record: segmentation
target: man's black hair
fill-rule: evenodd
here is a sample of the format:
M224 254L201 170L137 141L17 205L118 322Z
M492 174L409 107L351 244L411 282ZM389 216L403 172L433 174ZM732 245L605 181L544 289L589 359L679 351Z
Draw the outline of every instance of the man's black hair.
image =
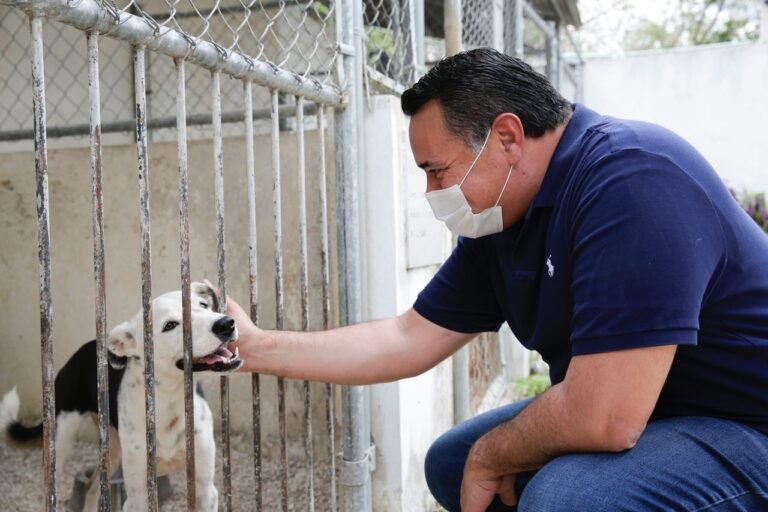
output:
M401 96L401 108L406 115L412 116L426 103L434 99L439 101L447 129L471 147L477 147L482 143L494 119L500 114L509 112L517 115L521 120L526 136L536 138L564 123L572 112L571 104L561 96L543 75L536 72L524 61L501 53L490 48L479 48L454 55L443 59Z

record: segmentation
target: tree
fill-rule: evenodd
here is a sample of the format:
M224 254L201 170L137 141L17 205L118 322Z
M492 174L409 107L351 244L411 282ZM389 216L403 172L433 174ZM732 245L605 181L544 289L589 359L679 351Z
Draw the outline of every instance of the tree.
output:
M597 0L580 0L579 5L584 23L576 35L583 52L595 54L618 54L628 51L698 45L723 42L756 40L759 36L759 0L616 0L612 2Z

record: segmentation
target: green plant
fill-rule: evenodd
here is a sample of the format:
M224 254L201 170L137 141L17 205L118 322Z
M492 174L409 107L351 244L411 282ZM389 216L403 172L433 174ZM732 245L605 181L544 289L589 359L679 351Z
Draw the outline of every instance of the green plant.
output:
M550 387L550 380L547 376L535 374L527 377L518 378L513 385L513 392L521 397L527 397L539 395L545 391Z
M758 224L762 230L768 234L768 206L766 203L765 194L761 193L751 193L747 192L737 193L731 189L731 192L736 199L749 216Z

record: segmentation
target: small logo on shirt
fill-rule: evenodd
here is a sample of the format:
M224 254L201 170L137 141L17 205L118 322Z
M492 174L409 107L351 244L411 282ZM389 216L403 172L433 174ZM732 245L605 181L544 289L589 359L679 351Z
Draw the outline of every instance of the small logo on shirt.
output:
M546 262L547 268L547 272L549 277L553 277L554 275L555 268L551 260L551 253L547 258Z

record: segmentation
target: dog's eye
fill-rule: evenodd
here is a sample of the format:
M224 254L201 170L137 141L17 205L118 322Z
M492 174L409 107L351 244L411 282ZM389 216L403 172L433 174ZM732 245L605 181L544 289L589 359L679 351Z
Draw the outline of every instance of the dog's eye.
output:
M207 302L201 301L199 304L202 308L207 309L208 309L209 306Z
M175 321L167 321L163 327L162 332L168 332L172 330L177 327L179 323Z

